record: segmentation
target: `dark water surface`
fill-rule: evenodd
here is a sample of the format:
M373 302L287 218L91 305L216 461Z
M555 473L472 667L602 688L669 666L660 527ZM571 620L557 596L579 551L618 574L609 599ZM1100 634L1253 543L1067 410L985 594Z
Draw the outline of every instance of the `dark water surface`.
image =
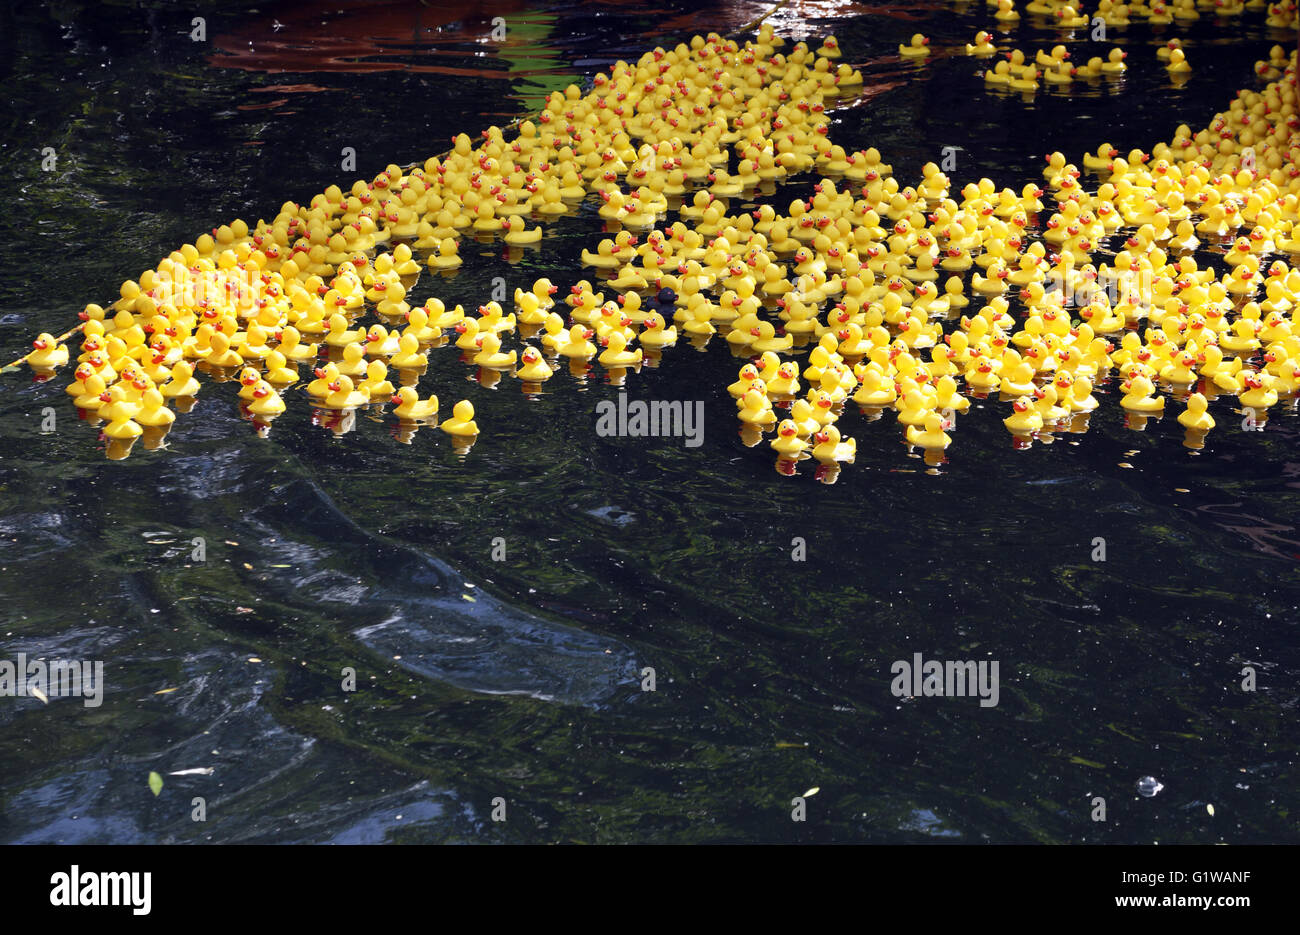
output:
M363 413L342 439L312 422L300 391L264 440L237 416L234 385L206 382L193 413L179 417L164 449L111 462L55 384L33 384L25 370L0 376L0 655L104 660L107 689L97 709L71 699L0 698L0 840L7 842L736 842L1296 842L1299 513L1296 412L1278 406L1263 432L1242 432L1227 401L1211 405L1219 424L1200 453L1185 448L1173 414L1135 433L1109 395L1086 433L1015 451L993 404L962 418L947 464L934 474L906 448L890 414L873 424L850 412L839 424L859 441L858 460L831 485L777 475L768 449L742 446L725 389L741 362L716 338L703 354L682 346L627 381L630 398L704 401L704 444L596 436L595 403L616 396L599 367L583 382L562 372L532 399L510 378L485 388L451 350L435 351L420 392L474 400L484 434L464 458L431 427L399 445L392 416ZM484 5L471 10L341 1L324 14L307 5L25 4L0 39L10 69L1 165L10 203L0 215L0 346L13 358L39 330L64 331L77 312L215 223L272 216L282 202L443 151L450 137L535 109L545 95L625 57L711 29L728 32L763 12L760 3L636 12L629 4ZM1255 13L1233 26L1112 31L1130 56L1125 81L1025 100L985 94L975 60L941 55L926 67L901 63L894 48L917 30L949 49L992 21L984 4L879 6L798 3L774 19L788 37L836 35L869 78L864 99L836 113L835 142L878 146L904 183L947 145L959 146L956 186L983 175L1015 188L1039 177L1044 151L1149 146L1224 109L1276 37ZM452 279L425 273L410 298L479 304L499 274L513 288L546 274L562 287L591 275L575 258L600 238L591 206L511 265L498 245L464 242L465 269ZM890 663L923 656L1000 662L1000 702L892 696ZM1153 52L1168 35L1184 35L1194 75L1172 89ZM1030 21L1011 38L1028 51L1057 39ZM790 821L791 798L814 786L806 823ZM494 15L506 17L507 43L483 42ZM1165 786L1153 799L1136 792L1148 774ZM43 407L56 408L57 431L40 434ZM1076 61L1110 48L1072 41ZM343 147L357 150L356 173L339 170ZM1258 691L1240 690L1244 666L1258 671ZM345 666L356 668L358 692L340 691ZM192 797L207 799L207 822L191 820ZM1091 821L1094 796L1106 798L1107 821ZM167 780L156 799L144 781L151 770ZM655 669L656 692L640 690L644 668ZM40 168L45 146L57 152L56 171ZM188 37L202 14L207 40ZM509 820L490 820L499 795Z

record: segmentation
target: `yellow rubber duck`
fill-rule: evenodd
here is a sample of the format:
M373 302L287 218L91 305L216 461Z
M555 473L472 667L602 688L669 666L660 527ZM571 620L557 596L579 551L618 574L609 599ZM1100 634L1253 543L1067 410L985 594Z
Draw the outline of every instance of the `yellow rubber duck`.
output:
M758 322L757 326L751 329L751 335L754 339L750 345L755 352L781 351L789 350L793 344L793 337L787 334L780 336L775 335L775 326L769 321L763 320Z
M302 344L300 331L292 325L286 325L279 333L276 349L288 361L300 362L306 360L314 359L318 355L319 345L313 344Z
M159 387L160 392L165 398L188 397L196 396L200 389L200 383L193 377L194 369L192 364L187 361L180 361L172 367L170 379Z
M277 415L285 411L285 403L271 384L263 380L259 380L253 389L252 397L247 404L247 408L250 413L263 416Z
M1075 413L1090 412L1098 407L1099 403L1092 394L1093 386L1092 379L1085 375L1079 375L1074 378L1067 401L1070 410Z
M95 368L86 362L81 362L75 370L73 382L65 389L65 393L73 398L85 394L85 380L96 373Z
M419 399L418 392L414 387L405 386L398 389L392 398L397 404L393 411L402 420L415 422L428 420L434 418L437 414L439 406L437 395L431 395L425 400Z
M73 401L75 406L79 409L95 411L100 409L110 398L103 378L96 373L92 372L83 379L83 390Z
M606 348L599 354L598 359L602 366L609 367L627 367L640 365L643 358L643 351L639 348L632 350L627 350L627 340L620 331L612 331L607 339Z
M1300 364L1288 362L1284 367L1274 374L1274 388L1281 394L1292 396L1300 392Z
M651 311L646 316L642 324L643 329L638 338L639 342L643 347L654 348L660 348L675 344L678 336L676 328L666 324L665 320L659 312Z
M1008 23L1020 21L1020 15L1016 9L1013 0L997 0L996 4L997 10L993 17L1000 22Z
M455 346L462 350L477 352L482 336L479 329L479 323L480 319L465 317L455 324L454 329L458 336L455 342Z
M508 218L505 225L504 242L511 245L529 245L539 243L542 237L542 227L527 228L523 218L517 214Z
M1033 393L1036 387L1033 379L1035 371L1033 364L1024 360L1015 363L1008 369L1004 370L1000 386L1001 392L1007 396L1025 396Z
M529 325L544 324L548 311L541 306L540 300L534 294L530 293L522 293L516 297L516 317L519 324Z
M243 362L243 358L231 348L230 340L223 332L215 332L210 339L208 351L203 357L206 362L213 366L230 369L240 367Z
M316 368L314 372L316 378L307 385L307 392L314 398L322 400L332 392L331 386L340 376L337 365L331 362L326 364L324 368Z
M777 451L780 458L791 459L796 458L808 448L809 443L801 438L795 422L791 419L781 420L777 428L777 436L770 442L770 446Z
M1220 337L1219 345L1223 350L1238 354L1245 354L1252 353L1260 348L1260 343L1257 335L1262 326L1258 320L1243 317L1236 320L1230 327L1230 333L1225 334Z
M755 386L744 394L738 401L738 417L742 422L752 425L770 425L776 422L776 417L768 396L761 388L761 380Z
M727 387L727 392L738 400L753 387L754 381L759 379L760 373L758 368L753 363L747 363L740 368L738 380Z
M515 314L505 315L502 307L497 301L490 301L485 305L480 306L478 310L479 318L477 322L478 334L510 332L516 329L517 321Z
M475 365L489 369L505 370L515 366L518 356L516 351L502 352L500 339L493 331L482 335L479 342L480 349L473 359Z
M376 324L367 329L364 339L364 355L374 358L391 356L400 350L400 339L397 332L390 333L384 325Z
M1186 410L1178 416L1178 422L1186 428L1202 431L1207 431L1215 427L1215 419L1207 412L1208 404L1207 398L1199 392L1191 394L1188 398Z
M1060 62L1043 70L1041 76L1045 82L1058 85L1067 85L1072 83L1078 70L1065 62Z
M897 392L893 381L879 370L873 367L868 367L862 375L860 385L852 397L853 401L863 406L876 407L883 407L893 405L897 399Z
M973 356L962 375L968 387L974 391L989 394L999 391L1001 384L1001 378L992 361L985 357L975 358Z
M117 440L135 439L144 433L142 427L131 418L123 414L119 414L103 429L103 433L106 437Z
M1199 376L1197 371L1198 363L1197 355L1187 351L1175 355L1167 364L1160 368L1159 375L1161 379L1175 385L1185 386L1197 382Z
M900 423L907 426L913 426L922 425L927 414L932 411L931 401L918 387L907 391L895 405L898 411L897 418Z
M430 253L425 261L430 268L444 270L457 268L462 265L463 259L459 256L457 242L454 238L448 237L442 240L436 253Z
M568 333L568 340L557 348L559 354L572 359L585 359L595 356L598 349L589 339L594 332L580 324L573 324Z
M952 438L943 431L943 418L937 412L931 411L925 417L921 427L910 425L905 428L906 441L913 446L928 450L944 450L951 444Z
M1243 373L1240 381L1244 390L1237 395L1240 403L1253 409L1266 409L1277 403L1278 393L1271 387L1272 379L1270 375L1247 371Z
M856 440L852 438L842 438L839 429L833 424L829 424L813 435L815 445L812 450L812 456L822 464L853 463L856 455Z
M1013 405L1013 413L1002 421L1007 429L1016 434L1027 434L1039 431L1043 428L1043 420L1039 413L1027 398L1021 397L1014 400Z
M798 367L794 362L788 361L781 364L774 378L767 383L767 391L769 395L780 396L794 396L800 392L801 387L798 377Z
M1033 404L1045 426L1058 423L1070 416L1071 411L1068 405L1058 405L1059 396L1055 383L1051 383L1035 391Z
M540 383L550 379L553 375L552 369L546 362L538 349L527 345L520 357L521 366L516 370L514 375L525 382L534 383Z
M355 408L369 403L369 393L356 389L352 379L346 375L341 374L329 384L329 392L323 401L323 405L328 408L341 410Z
M32 342L34 350L25 357L25 361L35 370L50 370L65 365L70 357L67 345L58 343L54 337L47 333L42 333Z
M290 385L298 381L298 372L296 367L290 366L281 353L277 350L271 352L266 359L266 367L265 378L266 382L282 387Z
M816 51L817 55L827 59L836 60L840 58L842 54L837 39L832 35L827 37Z
M420 351L420 342L413 330L409 329L400 336L398 350L389 360L389 365L397 369L416 370L422 369L427 366L428 356Z
M918 33L911 37L910 44L898 46L898 51L900 55L906 58L922 58L927 56L932 52L929 48L929 39Z
M987 69L983 72L983 79L986 84L997 86L1007 86L1012 76L1009 63L1006 61L1000 61L995 64L993 68Z
M1191 72L1191 66L1186 60L1185 54L1181 48L1174 48L1169 55L1169 60L1166 66L1167 71L1171 74L1184 74Z
M1121 406L1128 411L1142 413L1162 412L1165 404L1164 397L1154 395L1154 386L1147 377L1139 375L1131 378L1122 384L1124 395L1121 401Z
M555 354L569 339L569 333L565 326L564 319L557 313L552 312L548 314L542 328L541 341L544 348Z
M385 400L393 394L394 390L393 384L387 379L387 366L382 360L373 360L367 366L365 380L359 385L358 390L366 394L372 402Z
M364 349L361 344L353 343L343 348L342 359L337 362L337 369L339 373L351 377L358 377L365 373L367 366Z
M136 402L129 394L128 386L118 382L109 387L100 396L101 405L96 409L100 418L111 421L116 421L133 418L140 408L140 403Z
M959 393L956 381L952 375L943 375L935 383L936 396L934 401L936 410L950 410L956 413L967 412L971 405L970 401Z
M995 55L997 51L988 32L981 30L974 36L974 42L965 44L965 54L969 56L984 57Z
M596 253L594 253L584 248L581 254L582 263L601 269L615 269L621 265L620 260L613 254L614 242L607 238L600 241Z
M467 400L460 400L453 406L453 416L439 424L440 429L450 435L460 437L470 437L479 435L479 429L475 421L475 412L473 404Z
M366 337L366 329L361 327L349 331L347 318L341 313L335 312L328 320L328 330L323 342L330 347L343 348L350 344L364 341Z
M140 425L150 427L159 427L170 425L175 419L175 413L167 408L163 395L155 388L151 387L143 392L140 408L132 418Z

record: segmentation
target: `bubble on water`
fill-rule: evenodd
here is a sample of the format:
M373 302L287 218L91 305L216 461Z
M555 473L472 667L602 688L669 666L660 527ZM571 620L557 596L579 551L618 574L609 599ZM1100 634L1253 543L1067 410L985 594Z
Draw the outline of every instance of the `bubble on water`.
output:
M1147 776L1140 779L1137 784L1139 794L1144 797L1153 797L1159 793L1165 786L1152 776Z

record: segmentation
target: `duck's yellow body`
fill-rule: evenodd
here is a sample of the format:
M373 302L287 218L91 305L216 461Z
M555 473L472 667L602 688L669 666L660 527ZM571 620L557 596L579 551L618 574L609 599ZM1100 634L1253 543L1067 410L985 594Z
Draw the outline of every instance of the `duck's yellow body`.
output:
M440 429L450 435L460 437L472 437L479 435L479 429L475 421L475 411L472 403L467 400L461 400L454 405L452 416L440 424Z

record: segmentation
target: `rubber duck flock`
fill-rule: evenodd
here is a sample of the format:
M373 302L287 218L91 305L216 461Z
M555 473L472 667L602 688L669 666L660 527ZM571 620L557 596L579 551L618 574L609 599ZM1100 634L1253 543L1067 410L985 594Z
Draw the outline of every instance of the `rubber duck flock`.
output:
M1251 428L1300 390L1300 274L1283 257L1300 253L1300 170L1297 166L1295 60L1278 48L1255 67L1263 88L1243 90L1200 132L1181 125L1170 142L1122 155L1104 142L1074 165L1061 152L1048 155L1042 181L1015 191L982 178L957 191L933 162L915 187L900 184L875 148L850 153L830 141L827 109L863 85L835 39L790 47L767 25L744 44L711 33L598 74L586 95L571 85L512 135L492 126L477 145L462 133L449 153L408 171L392 164L372 180L329 188L306 204L287 202L270 222L231 222L182 247L123 287L110 307L86 306L70 398L113 444L160 437L200 390L195 370L239 382L241 411L263 429L279 412L302 363L315 370L306 390L317 407L340 418L359 407L388 405L406 429L438 417L439 402L415 389L432 348L453 344L484 371L509 372L534 390L553 375L559 357L584 374L592 357L618 377L684 338L699 347L717 333L747 362L732 386L745 444L757 445L770 430L779 467L810 456L829 468L854 459L857 444L835 424L851 401L873 421L893 409L908 444L940 459L971 396L995 399L1010 409L1004 423L1021 447L1058 431L1084 432L1099 389L1117 380L1119 405L1140 425L1176 399L1191 448L1216 424L1206 404L1218 394L1234 395ZM413 309L404 299L421 271L457 268L461 236L496 232L510 245L537 241L544 221L573 211L594 192L613 234L582 257L617 295L609 300L584 278L559 303L549 278L515 292L513 313L490 301L471 314L433 298ZM731 202L777 180L815 171L820 177L808 199L739 211ZM1059 47L1001 62L1009 81L1043 69L1064 74L1069 54ZM42 333L26 361L43 376L70 361L67 346ZM440 427L462 445L478 435L473 404L463 399ZM1102 2L1105 16L1196 13L1193 0L1141 7ZM1194 249L1221 244L1226 273L1198 265ZM935 49L919 34L898 53L922 63ZM1081 17L1074 6L1036 3L1062 24ZM995 50L983 31L964 52L979 57ZM1266 8L1295 28L1294 2ZM1112 262L1096 261L1099 244L1119 239ZM997 18L1005 25L1016 6L999 0ZM1126 67L1119 49L1097 67ZM1080 182L1084 170L1100 176L1093 192ZM517 335L526 343L505 351L502 339Z

